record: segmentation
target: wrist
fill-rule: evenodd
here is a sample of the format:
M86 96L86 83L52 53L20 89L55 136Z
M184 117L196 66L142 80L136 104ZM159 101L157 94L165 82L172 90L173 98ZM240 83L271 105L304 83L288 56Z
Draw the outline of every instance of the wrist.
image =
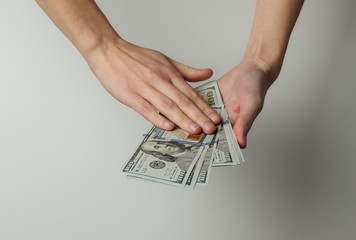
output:
M262 0L257 0L255 15L249 41L245 53L244 59L251 59L259 66L264 68L268 73L270 84L277 78L280 72L291 33L299 13L303 4L303 0L292 0L288 1L278 0L274 1Z
M130 43L121 38L122 37L116 36L118 37L104 37L99 40L95 40L95 44L90 45L92 46L81 53L83 57L87 63L90 68L97 77L98 72L97 71L103 67L106 68L108 63L109 63L110 59L113 55L117 56L121 56L123 52L122 49L126 47ZM115 64L120 64L120 61L116 61Z
M105 51L115 45L120 44L124 41L116 32L113 32L113 33L106 34L108 33L88 35L84 37L79 41L78 40L78 44L74 44L77 48L80 53L86 60L91 58L91 56L96 54L96 53Z
M255 41L253 40L249 42L242 61L252 64L257 67L263 71L267 74L269 83L272 84L277 78L281 70L285 54L286 48L285 43L272 42L265 40Z
M247 72L257 73L258 72L259 73L257 79L263 80L263 81L265 85L267 90L273 82L271 79L271 69L269 65L265 62L257 58L248 57L244 57L239 64L235 67L236 71L241 71L241 69L247 69Z

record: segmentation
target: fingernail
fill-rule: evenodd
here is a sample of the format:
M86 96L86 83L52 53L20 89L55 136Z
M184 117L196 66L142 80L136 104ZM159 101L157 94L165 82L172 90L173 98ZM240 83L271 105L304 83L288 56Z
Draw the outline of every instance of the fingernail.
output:
M172 127L172 123L168 121L165 121L163 125L164 125L165 128L171 128Z
M210 115L209 113L209 117L213 122L217 122L219 119L219 115L216 113L211 113Z
M195 123L191 123L190 126L191 131L196 131L200 126L199 125Z
M206 122L204 125L204 129L209 130L213 128L214 128L214 124L210 122Z

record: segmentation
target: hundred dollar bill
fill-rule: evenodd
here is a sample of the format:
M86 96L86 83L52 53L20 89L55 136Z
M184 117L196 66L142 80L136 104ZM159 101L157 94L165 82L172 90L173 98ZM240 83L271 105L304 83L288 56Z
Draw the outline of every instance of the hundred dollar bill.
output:
M223 123L227 133L228 134L230 139L229 142L232 144L230 144L234 149L234 153L238 160L238 164L245 162L241 149L238 143L234 132L231 124L230 120L226 111L226 109L224 109L223 115L225 119L225 120Z
M230 122L227 114L225 109L219 114L224 116L223 125L222 129L224 130L225 134L224 143L228 143L229 150L224 152L218 151L216 155L216 159L213 166L230 165L234 165L239 164L244 161L244 159L240 148L238 144ZM214 80L204 84L196 88L195 88L201 95L208 104L213 107L216 106L224 106L220 92L218 86L217 81ZM220 147L217 148L218 150L225 147L221 142ZM231 161L228 160L231 159ZM220 162L220 164L217 163Z
M208 146L206 154L205 154L203 163L202 168L201 168L197 179L196 180L196 184L203 185L207 185L211 170L212 162L213 162L214 154L217 144L218 141L217 140L218 134L215 134L213 139L210 145Z
M212 150L214 145L214 142L216 142L218 132L216 131L215 133L211 135L207 135L207 142L203 151L199 159L196 163L194 167L194 169L189 176L186 185L186 187L190 188L194 188L199 178L202 178L203 174L201 171L205 164L204 171L207 171L209 167L209 163L207 163L212 161L211 155L212 156L211 150L210 152L209 149ZM212 107L220 116L223 110L223 107L219 106L220 107L216 107ZM211 153L209 157L207 157L208 150L210 154ZM207 178L208 176L209 175L205 174Z
M232 144L230 144L234 149L234 154L237 158L238 165L244 162L245 162L241 149L238 143L234 132L231 124L230 120L226 111L226 109L223 109L223 111L222 115L225 120L223 123L226 130L227 134L230 138L229 142Z
M166 131L154 126L146 135L145 133L141 142L131 158L123 165L122 172L125 174L131 176L158 182L183 187L186 183L189 175L207 143L207 135L203 133L198 135L185 134L184 137L177 137L177 135L170 131Z
M154 126L148 131L144 135L133 155L122 167L122 172L130 178L145 180L177 186L190 188L194 188L195 184L207 185L212 166L226 166L239 164L244 161L241 150L239 147L221 97L218 86L216 81L212 81L196 88L196 89L207 103L216 110L221 117L222 123L217 127L217 131L213 135L199 134L193 135L177 127L172 131L166 131Z
M206 185L209 175L216 147L218 138L218 127L216 131L213 135L209 135L211 136L211 141L209 138L209 143L204 150L202 156L201 156L199 161L198 161L195 173L192 179L192 185L195 186L198 182L202 184L202 185ZM224 107L220 106L218 107L212 107L220 116L222 112Z
M194 89L202 96L202 98L212 107L217 107L225 105L223 103L223 102L222 98L220 94L218 86L217 81L213 80L200 86Z
M206 136L209 138L209 139L205 145L205 147L199 159L194 167L194 172L192 172L188 179L186 186L187 187L194 188L198 181L204 185L208 184L207 183L207 180L210 174L211 164L213 160L213 154L216 148L217 142L218 131L217 130L214 134ZM213 107L219 114L221 111L221 106L219 109L215 107Z
M212 166L219 166L234 165L233 162L228 143L227 137L223 128L223 127L222 123L218 128L218 138L219 140L214 153L214 157L213 161Z
M205 144L204 144L205 146L200 156L193 169L189 175L187 182L185 187L190 188L194 188L196 184L197 180L198 177L205 159L206 154L208 149L211 144L211 142L216 134L214 135L208 135L207 138L210 138L208 142Z
M196 163L194 167L192 172L190 174L186 183L185 187L193 189L195 187L196 183L197 176L198 176L202 165L206 154L207 152L208 146L204 146L206 147L204 148L199 159Z
M223 109L221 114L222 122L219 126L218 133L218 139L219 139L214 155L213 166L224 166L241 164L241 162L240 157L232 137L234 134L225 109Z

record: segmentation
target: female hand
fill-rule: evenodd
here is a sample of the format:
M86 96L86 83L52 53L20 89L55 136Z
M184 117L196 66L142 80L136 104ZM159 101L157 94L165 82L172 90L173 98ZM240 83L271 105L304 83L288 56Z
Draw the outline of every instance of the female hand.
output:
M200 133L202 129L205 133L210 134L215 131L215 124L220 123L220 117L186 81L200 81L208 79L212 76L212 69L195 69L177 62L154 50L143 48L132 44L120 38L115 41L108 42L104 45L101 45L93 50L88 54L84 56L91 69L106 90L115 98L122 103L132 108L153 124L165 130L172 130L175 124L186 131L195 134ZM157 110L165 116L160 115Z

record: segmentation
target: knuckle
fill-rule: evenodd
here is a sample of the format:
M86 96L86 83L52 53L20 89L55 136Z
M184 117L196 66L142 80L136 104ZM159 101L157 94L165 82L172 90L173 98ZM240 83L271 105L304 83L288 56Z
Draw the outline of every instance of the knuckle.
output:
M155 111L152 106L152 105L147 102L143 102L139 103L140 114L146 117L150 117L148 116L152 115L153 110Z
M148 68L148 75L149 77L154 79L157 80L161 79L162 77L162 75L158 70L150 68L149 70Z
M133 91L129 90L127 90L120 93L114 95L118 95L114 97L120 102L126 105L130 105L130 102L134 102L130 100L133 99L135 99L135 95Z
M191 104L191 102L189 98L182 94L181 93L178 97L178 105L184 107L189 107Z
M166 109L170 109L174 108L175 104L171 99L167 98L164 98L160 100L160 104L162 108Z
M160 121L160 115L159 117L158 113L154 114L152 114L150 118L151 123L152 123L157 126L159 127Z
M138 73L141 74L143 74L144 78L148 80L151 80L153 78L157 78L162 77L162 73L157 65L158 64L150 64L148 65L143 66L142 71Z
M166 74L161 73L160 71L156 70L152 69L154 70L150 70L149 77L149 79L147 79L150 83L151 85L152 83L161 85L166 84L170 81L169 80L165 75Z
M181 77L182 75L180 73L173 65L169 64L167 66L166 64L166 69L168 72L170 74L174 76Z
M193 90L191 90L187 92L187 96L191 99L195 101L197 100L201 100L202 99L200 94L196 91L192 89Z

